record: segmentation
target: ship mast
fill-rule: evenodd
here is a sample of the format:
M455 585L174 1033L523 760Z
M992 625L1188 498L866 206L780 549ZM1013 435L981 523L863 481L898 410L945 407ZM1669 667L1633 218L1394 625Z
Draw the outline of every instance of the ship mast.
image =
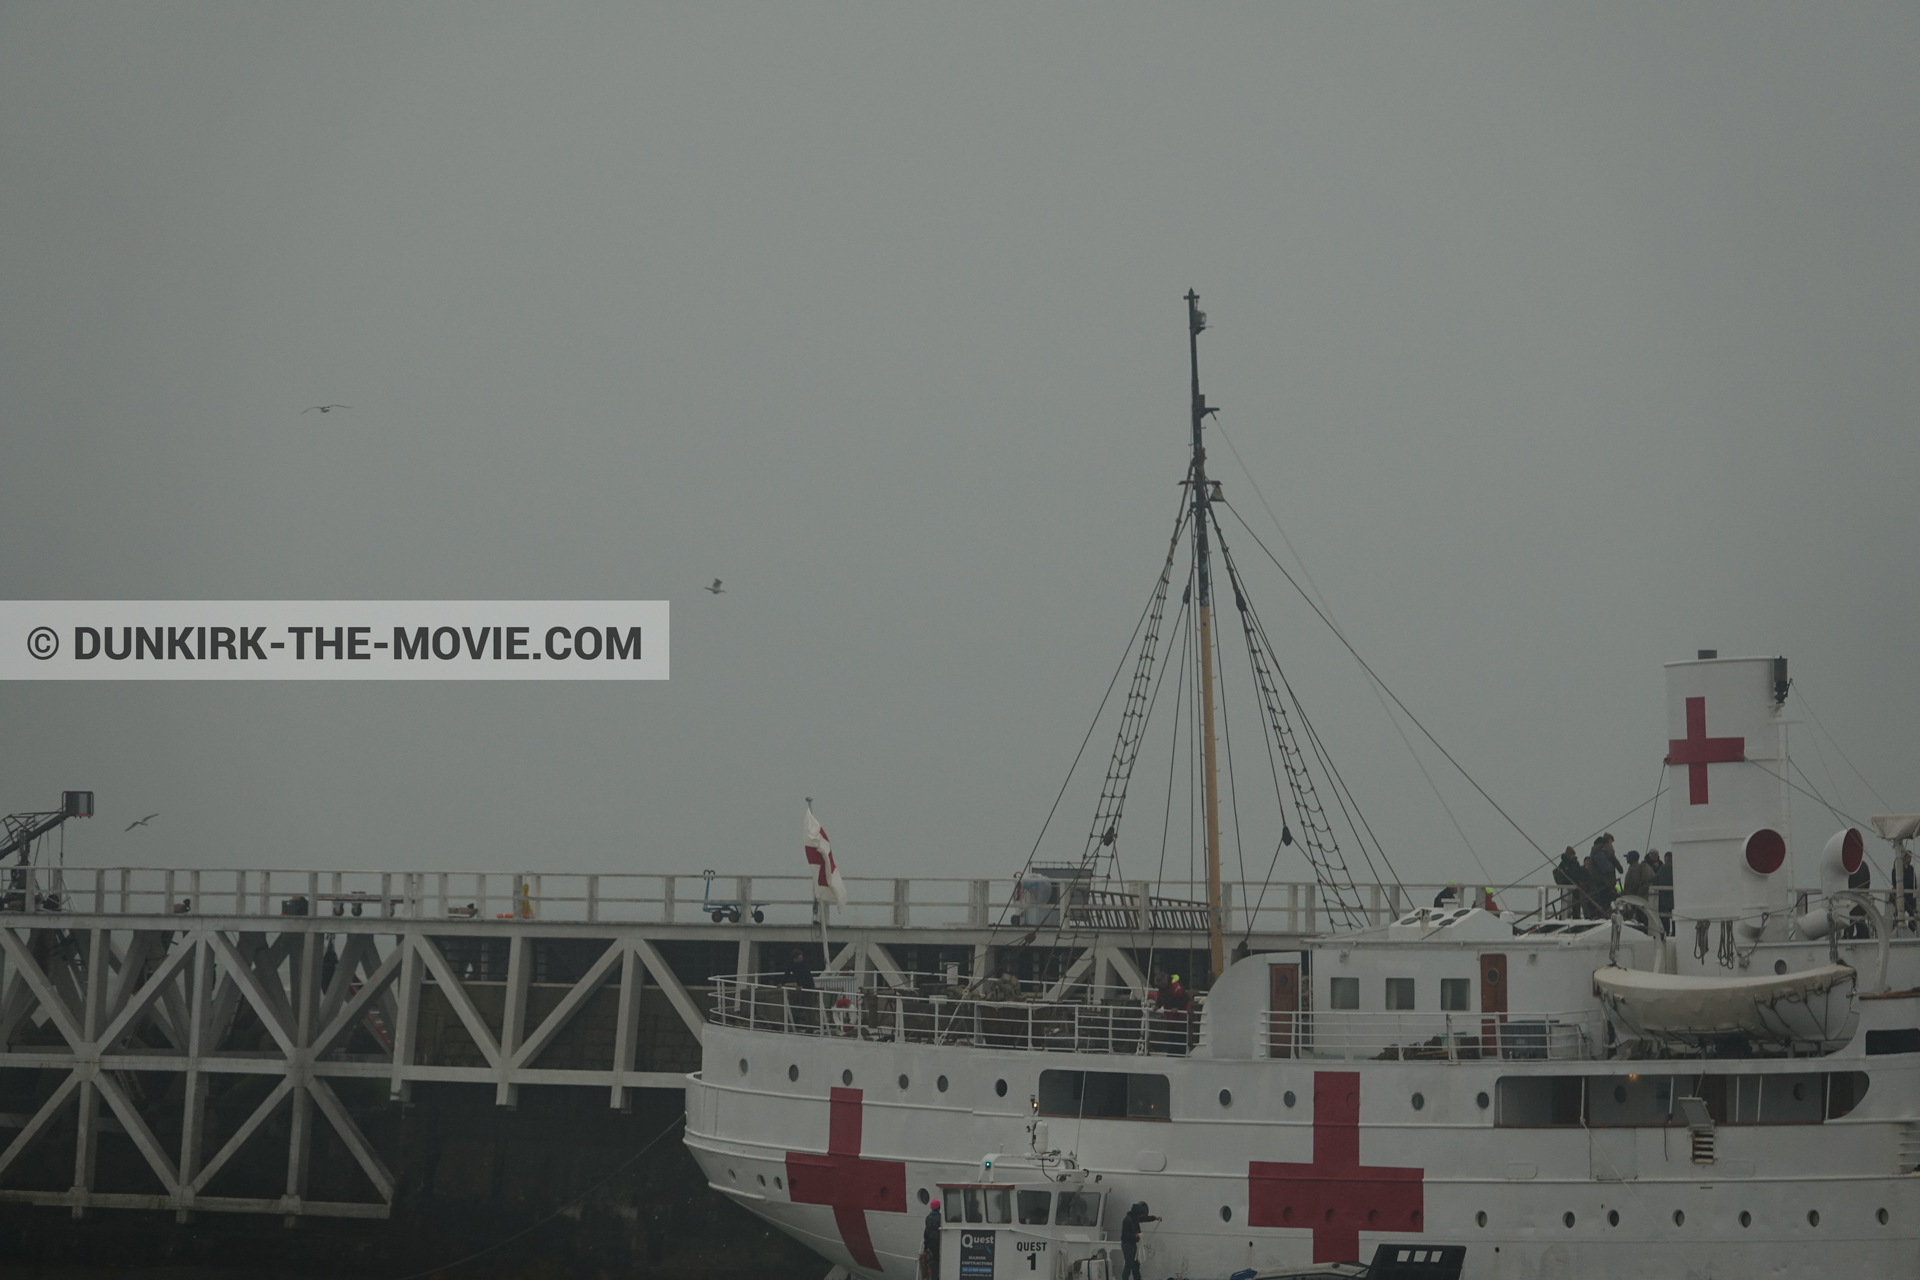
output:
M1217 981L1224 971L1223 909L1220 858L1220 830L1215 749L1213 653L1211 626L1211 578L1208 525L1210 490L1206 475L1202 431L1203 419L1215 410L1207 406L1198 381L1197 337L1206 327L1206 316L1198 307L1199 296L1190 289L1188 295L1190 342L1192 460L1189 480L1198 590L1198 614L1200 633L1203 779L1206 832L1205 847L1211 969L1211 980Z

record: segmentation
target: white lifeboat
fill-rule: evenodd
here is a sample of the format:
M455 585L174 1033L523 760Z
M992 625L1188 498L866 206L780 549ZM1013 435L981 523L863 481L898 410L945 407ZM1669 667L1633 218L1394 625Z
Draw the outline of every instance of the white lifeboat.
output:
M1852 1003L1857 972L1850 966L1830 964L1794 973L1748 977L1721 977L1666 974L1607 966L1594 972L1594 990L1617 1033L1642 1040L1695 1042L1735 1034L1770 1043L1844 1043L1853 1034L1856 1018Z

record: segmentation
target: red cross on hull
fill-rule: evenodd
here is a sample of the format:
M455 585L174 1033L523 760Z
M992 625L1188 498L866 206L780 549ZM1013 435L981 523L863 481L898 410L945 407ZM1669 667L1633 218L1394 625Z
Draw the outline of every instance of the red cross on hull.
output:
M1746 758L1744 737L1710 738L1706 736L1705 696L1685 698L1686 738L1669 740L1668 765L1687 765L1689 769L1689 804L1702 805L1709 803L1708 765L1712 763L1741 762Z
M1316 1072L1314 1076L1314 1134L1312 1163L1249 1162L1249 1222L1255 1226L1312 1228L1314 1263L1360 1260L1360 1231L1423 1233L1424 1168L1364 1166L1359 1163L1359 1108L1360 1076L1359 1072Z
M863 1121L862 1090L836 1087L831 1090L829 1146L825 1155L789 1151L785 1159L789 1194L792 1203L831 1205L840 1235L856 1265L880 1269L866 1218L868 1212L907 1213L904 1162L861 1158Z

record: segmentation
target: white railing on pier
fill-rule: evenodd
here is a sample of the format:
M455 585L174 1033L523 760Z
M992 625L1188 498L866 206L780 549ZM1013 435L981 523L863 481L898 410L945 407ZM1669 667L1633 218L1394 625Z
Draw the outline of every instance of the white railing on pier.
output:
M763 923L804 926L812 920L812 876L805 874L766 876L683 874L439 871L32 867L7 870L0 884L0 912L56 911L117 915L270 916L303 915L566 921L601 923ZM1064 902L1037 903L1021 899L1021 882L1012 878L910 877L845 877L851 901L832 915L836 925L876 928L986 928L1136 935L1205 934L1204 884L1186 881L1127 881L1093 890L1069 889ZM1230 936L1312 933L1345 927L1342 918L1328 915L1317 884L1309 882L1230 882L1223 884L1223 930ZM1366 922L1378 926L1433 899L1443 885L1360 885ZM1503 894L1509 914L1532 913L1547 902L1551 886L1526 886Z
M1310 1012L1262 1012L1258 1017L1255 1054L1262 1057L1353 1061L1368 1060L1450 1063L1487 1060L1590 1060L1604 1057L1604 1018L1597 1010L1574 1012L1481 1013L1318 1010Z
M1159 1010L1133 999L1104 1003L1048 1002L1041 997L1046 985L995 978L986 988L948 985L942 975L901 974L899 985L857 987L849 975L828 972L817 976L818 989L804 989L776 974L715 978L711 1022L789 1034L886 1042L988 1047L1015 1050L1177 1056L1188 1053L1196 1042L1205 996L1193 996L1191 1010Z

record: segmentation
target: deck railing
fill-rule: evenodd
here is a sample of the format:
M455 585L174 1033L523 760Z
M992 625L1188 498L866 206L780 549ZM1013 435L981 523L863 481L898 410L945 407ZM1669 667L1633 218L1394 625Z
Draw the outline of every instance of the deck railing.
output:
M849 974L825 973L817 976L818 989L805 990L774 975L715 978L711 1020L720 1024L790 1034L886 1042L986 1047L1017 1050L1176 1056L1188 1053L1196 1042L1205 996L1194 996L1191 1011L1161 1011L1132 999L1109 1003L1048 1002L1040 998L1043 985L997 980L991 995L970 994L964 986L945 987L943 975L901 974L901 985L857 987Z
M1604 1018L1598 1011L1485 1014L1470 1012L1426 1012L1318 1010L1310 1012L1263 1012L1258 1015L1255 1056L1320 1060L1386 1060L1450 1063L1487 1060L1588 1060L1604 1057Z
M813 910L811 875L761 876L690 874L154 868L150 867L55 868L40 867L0 870L0 912L62 911L120 915L258 916L309 915L641 923L808 924ZM1206 933L1205 885L1189 881L1125 881L1120 888L1084 891L1064 902L1038 904L1020 900L1020 882L1010 878L910 877L846 877L850 905L833 913L835 925L877 928L977 928L1133 934L1145 945L1149 935ZM1223 886L1223 930L1228 934L1304 934L1344 926L1324 908L1318 886L1310 882L1229 882ZM1432 899L1440 885L1361 885L1364 916L1376 926ZM1549 888L1531 885L1508 895L1524 908Z

